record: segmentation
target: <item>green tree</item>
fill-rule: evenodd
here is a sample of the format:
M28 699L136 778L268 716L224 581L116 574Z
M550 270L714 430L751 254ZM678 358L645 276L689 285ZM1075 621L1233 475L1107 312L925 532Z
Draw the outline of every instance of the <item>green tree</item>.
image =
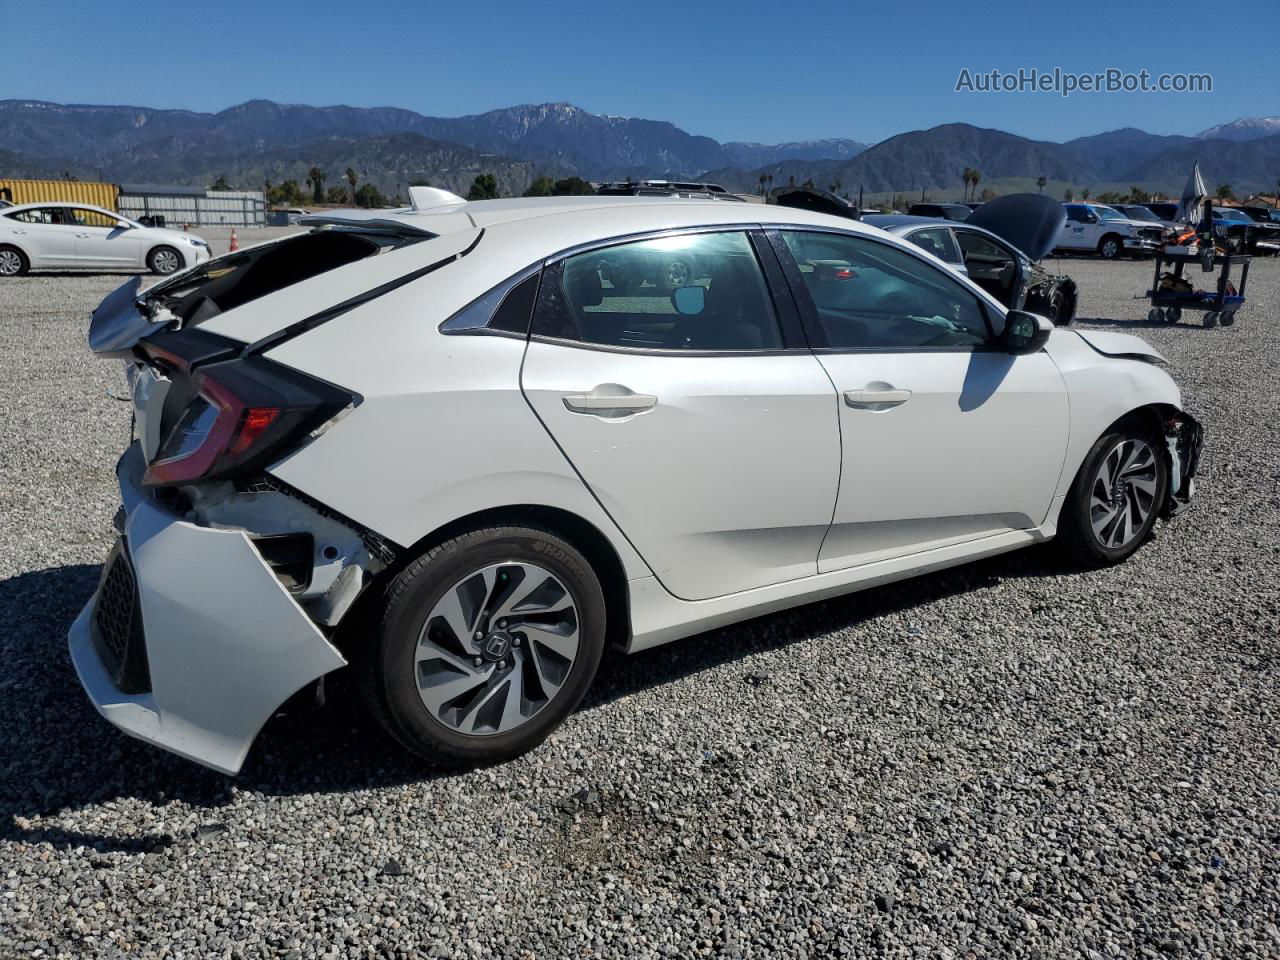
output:
M1074 193L1071 188L1067 188L1064 193L1064 202L1072 202L1074 197Z
M767 174L760 174L758 178L759 187L758 188L758 195L764 196L766 192Z
M228 183L225 175L219 175L214 182L209 188L212 191L229 191L233 189Z
M323 202L323 185L327 175L325 171L317 166L313 166L308 172L307 181L313 192L313 202L319 204Z
M1230 184L1220 184L1215 191L1215 198L1222 200L1235 200L1235 195L1233 189Z
M1088 201L1090 194L1090 189L1086 187L1082 189L1081 193L1082 201Z
M559 196L573 196L594 195L595 191L590 183L577 176L557 180L552 188L552 195Z
M1151 200L1151 195L1146 191L1136 186L1130 187L1129 198L1129 202L1141 204Z
M555 183L550 176L537 176L522 195L526 197L544 197L553 195Z
M964 185L965 191L964 195L967 200L970 195L970 190L972 183L972 178L974 172L972 168L966 166L963 168L962 175L962 180Z
M357 206L365 208L375 208L387 206L388 200L372 183L366 182L356 191L355 202Z
M1042 175L1037 178L1037 182L1038 192L1042 194L1043 189L1047 182L1047 180L1045 176Z
M340 205L351 202L349 193L346 187L339 186L329 187L326 193L326 203L333 205Z
M348 182L350 190L350 201L355 204L355 198L357 189L358 175L354 168L348 167L345 172L345 176Z
M977 193L977 189L981 179L981 175L978 169L974 168L971 172L972 191L971 196L971 200Z
M495 175L484 173L476 176L472 185L466 197L469 201L493 199L499 197Z
M989 188L985 188L982 192L979 198L984 203L997 198L998 194Z

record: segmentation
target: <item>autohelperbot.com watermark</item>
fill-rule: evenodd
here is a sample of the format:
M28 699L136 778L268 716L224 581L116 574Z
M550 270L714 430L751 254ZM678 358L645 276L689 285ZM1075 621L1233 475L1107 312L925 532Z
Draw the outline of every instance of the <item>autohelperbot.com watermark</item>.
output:
M1035 68L1020 68L1015 71L973 71L962 67L955 85L955 92L992 93L1051 93L1066 97L1079 93L1139 93L1143 92L1208 93L1213 91L1213 77L1207 73L1152 73L1146 70L1128 71L1118 68L1107 68L1101 71L1086 73L1068 71L1056 67L1050 70Z

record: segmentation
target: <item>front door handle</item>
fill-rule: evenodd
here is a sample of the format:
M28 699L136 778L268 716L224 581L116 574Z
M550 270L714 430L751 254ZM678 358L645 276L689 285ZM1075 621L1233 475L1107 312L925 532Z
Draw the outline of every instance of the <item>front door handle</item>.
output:
M890 388L869 388L865 389L844 391L844 397L846 402L850 407L875 411L889 409L900 405L908 401L912 395L910 390Z
M656 406L658 398L652 395L634 393L627 388L614 384L599 385L588 393L567 394L562 397L565 408L573 412L599 416L625 416L649 410Z

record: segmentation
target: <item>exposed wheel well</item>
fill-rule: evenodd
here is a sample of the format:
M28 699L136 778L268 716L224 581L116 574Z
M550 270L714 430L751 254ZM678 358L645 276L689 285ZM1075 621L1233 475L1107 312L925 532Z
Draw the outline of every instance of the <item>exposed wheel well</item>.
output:
M606 537L595 525L566 510L538 505L512 505L477 512L457 519L433 531L403 551L394 563L378 575L378 579L366 587L355 608L343 619L338 646L343 649L353 642L348 622L358 623L374 612L373 608L387 583L414 560L435 545L475 528L502 525L530 525L545 528L566 539L583 554L599 578L606 603L607 624L606 642L617 647L625 646L630 636L630 625L627 580L622 562Z

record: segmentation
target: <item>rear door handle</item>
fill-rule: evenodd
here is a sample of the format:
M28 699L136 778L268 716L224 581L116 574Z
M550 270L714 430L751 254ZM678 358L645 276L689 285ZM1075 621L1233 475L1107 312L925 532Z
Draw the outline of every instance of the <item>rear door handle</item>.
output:
M615 385L606 385L606 387L597 387L588 393L564 395L562 399L567 409L573 412L601 416L623 416L648 410L656 406L658 397L651 395L633 393L626 388Z
M845 402L851 407L859 409L882 410L900 405L908 401L911 396L910 389L865 389L844 391Z

